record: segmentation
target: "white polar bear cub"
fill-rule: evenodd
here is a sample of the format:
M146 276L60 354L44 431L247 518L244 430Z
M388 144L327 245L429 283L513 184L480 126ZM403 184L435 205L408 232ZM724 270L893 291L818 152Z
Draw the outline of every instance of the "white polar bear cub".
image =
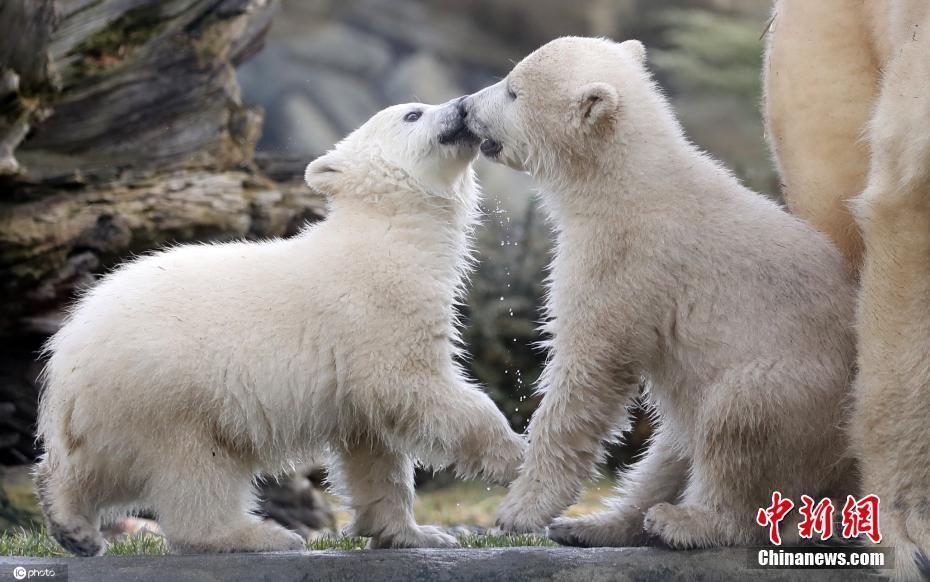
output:
M507 482L515 476L524 446L487 395L468 381L454 360L458 343L454 304L462 288L479 193L471 167L479 142L464 126L458 101L439 106L399 105L382 111L306 169L306 182L329 196L329 216L292 239L183 246L137 259L107 276L78 302L65 325L49 342L46 386L40 404L39 433L47 450L37 470L37 487L50 532L67 550L84 555L99 554L105 545L99 531L101 519L132 508L153 509L174 552L266 551L303 548L299 535L252 515L254 474L279 470L293 460L327 449L338 459L337 477L355 514L349 533L372 537L372 547L455 546L456 539L434 528L417 526L412 513L414 460L438 466L454 462L459 474Z
M848 493L852 474L842 422L854 358L854 284L845 274L841 254L816 230L750 190L688 141L668 104L644 64L645 50L637 40L619 44L603 39L564 38L545 45L518 64L505 80L465 99L468 126L484 140L480 149L489 157L530 172L540 184L542 200L558 232L547 307L552 351L539 388L546 394L530 425L528 455L497 516L505 530L526 531L544 527L572 503L603 451L601 444L623 420L643 377L659 423L647 453L626 473L610 511L577 519L559 519L548 532L559 543L591 546L641 544L654 535L673 547L696 547L761 542L766 529L754 523L758 508L768 506L775 489L798 504L803 493L818 499Z

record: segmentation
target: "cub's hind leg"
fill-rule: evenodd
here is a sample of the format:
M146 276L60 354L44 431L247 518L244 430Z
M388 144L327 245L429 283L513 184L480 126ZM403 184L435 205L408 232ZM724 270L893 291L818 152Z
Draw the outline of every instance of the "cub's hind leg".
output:
M50 456L46 455L36 468L35 484L40 506L45 518L49 534L67 550L79 556L90 556L101 555L106 547L106 543L100 531L100 518L95 497L96 492L89 478L84 478L65 459L60 462L51 460Z
M255 552L297 550L305 549L305 542L300 535L270 521L264 521L254 514L255 498L252 469L242 460L233 458L221 449L197 445L191 450L188 442L188 451L157 467L147 484L146 502L155 512L172 550L177 553Z
M619 547L645 545L648 537L644 529L644 513L656 503L673 501L680 495L686 481L689 463L674 449L669 439L660 427L644 457L639 460L622 476L614 498L608 500L609 510L577 518L557 518L548 530L549 538L563 545L591 547L606 546Z
M756 510L764 505L767 492L779 485L779 479L795 477L783 475L773 457L779 453L777 444L779 420L775 412L765 409L764 395L772 390L763 386L754 368L729 372L715 384L707 387L706 396L693 416L696 420L692 436L692 461L686 485L678 503L662 502L648 508L644 522L646 531L671 547L681 549L741 545L762 540L762 529L755 524ZM780 451L781 455L792 455L795 451L789 449ZM796 492L783 490L784 495L791 496Z
M373 438L355 443L341 451L335 467L336 484L354 512L353 519L346 531L351 535L371 537L370 548L380 548L455 547L459 545L455 537L444 533L435 527L416 525L413 514L414 488L413 462L407 455L390 450Z

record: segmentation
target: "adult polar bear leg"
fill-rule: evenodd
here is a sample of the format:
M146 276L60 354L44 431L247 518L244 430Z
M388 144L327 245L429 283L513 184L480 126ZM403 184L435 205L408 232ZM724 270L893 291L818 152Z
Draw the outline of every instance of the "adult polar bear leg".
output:
M651 507L659 503L674 500L680 495L686 480L689 464L673 447L668 438L659 427L644 457L637 462L623 475L616 491L617 496L607 501L610 510L576 518L558 518L549 529L549 537L562 545L591 547L612 546L616 547L645 545L648 537L644 529L644 513Z
M339 486L348 497L350 506L354 512L353 519L347 530L350 535L371 537L370 548L381 548L455 547L459 545L456 538L429 526L417 526L413 514L414 488L414 469L412 460L407 455L388 450L382 443L369 440L357 443L339 453L340 461L336 466Z
M854 206L866 249L858 317L859 341L859 374L855 387L856 402L852 424L853 444L861 461L864 492L880 495L883 543L896 549L894 577L903 580L918 579L921 566L924 576L930 577L927 556L930 551L930 346L930 131L930 93L926 90L930 72L930 16L907 24L908 33L885 69L883 89L870 124L869 139L873 158L867 187Z
M769 31L764 73L766 128L771 148L783 179L783 194L790 209L830 237L843 253L852 270L860 263L862 250L859 234L847 206L847 201L860 193L865 185L869 154L867 144L861 139L878 86L879 69L872 54L864 11L867 3L844 0L778 0L773 10L774 18Z

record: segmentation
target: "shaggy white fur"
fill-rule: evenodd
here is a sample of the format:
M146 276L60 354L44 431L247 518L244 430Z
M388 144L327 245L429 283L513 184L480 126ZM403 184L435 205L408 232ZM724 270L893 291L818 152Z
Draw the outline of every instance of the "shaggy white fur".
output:
M456 539L434 528L417 526L412 515L414 460L437 466L454 463L459 474L509 482L515 475L525 446L487 395L468 381L454 360L458 343L455 306L469 261L470 236L479 193L471 168L478 142L465 128L456 101L441 106L397 105L381 112L306 169L307 184L329 195L329 216L292 239L181 246L122 265L83 296L60 331L49 341L46 385L40 404L39 433L47 450L37 470L37 485L51 532L71 552L88 555L101 553L100 520L138 506L154 510L172 548L180 552L255 551L302 548L300 536L252 515L254 474L277 471L293 460L327 449L337 458L337 478L355 513L349 533L372 537L372 547L454 546Z
M625 475L609 511L577 519L558 519L548 533L564 545L640 545L650 534L678 548L761 542L766 531L753 522L758 508L767 506L773 489L790 498L844 495L851 490L851 464L842 425L854 358L854 286L835 247L811 227L742 185L727 171L687 141L669 105L644 65L646 51L637 40L619 44L603 39L562 38L545 45L519 63L504 80L466 99L467 123L482 138L485 155L531 173L541 186L541 198L558 232L547 303L550 358L539 387L545 396L529 427L530 446L520 474L497 512L502 529L525 532L546 526L572 502L603 452L602 441L616 433L644 377L659 425L647 453Z

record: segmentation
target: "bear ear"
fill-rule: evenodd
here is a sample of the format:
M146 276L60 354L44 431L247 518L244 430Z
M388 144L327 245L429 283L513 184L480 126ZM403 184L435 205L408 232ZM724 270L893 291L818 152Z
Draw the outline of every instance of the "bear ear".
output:
M628 40L619 44L619 46L628 52L633 57L635 61L641 64L645 64L647 52L643 43L638 40Z
M324 194L332 194L337 184L340 180L345 168L342 162L342 157L337 150L331 150L330 152L313 160L306 168L304 178L307 185L313 189Z
M594 82L581 87L578 91L574 102L575 112L582 126L591 127L596 127L614 118L619 105L619 96L617 90L608 83Z

